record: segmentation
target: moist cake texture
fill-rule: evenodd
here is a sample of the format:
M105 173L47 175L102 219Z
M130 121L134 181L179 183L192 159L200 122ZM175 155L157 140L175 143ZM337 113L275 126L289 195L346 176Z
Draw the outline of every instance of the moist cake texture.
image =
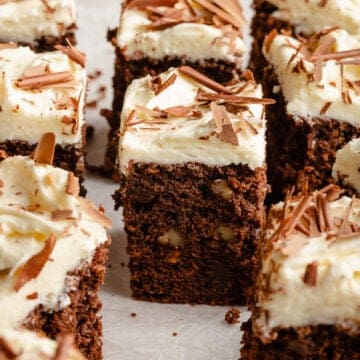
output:
M81 52L71 46L56 46L60 50L38 54L28 47L13 47L10 43L8 48L0 50L1 75L0 83L2 96L1 100L0 123L0 149L5 151L9 155L28 155L33 151L41 136L45 132L53 132L56 137L57 146L54 163L59 166L72 171L78 176L82 176L84 165L84 134L85 130L84 107L87 79L85 68L85 57Z
M134 81L127 90L121 121L119 152L121 176L120 190L115 194L116 206L123 205L125 226L128 237L128 252L130 256L131 285L134 298L165 302L227 304L246 303L251 295L251 289L256 267L255 251L263 223L263 204L266 188L264 104L273 103L268 99L263 99L261 88L251 78L225 86L213 81L189 67L179 67L154 77L149 76Z
M110 221L89 201L79 196L79 180L70 172L51 166L55 144L53 133L47 133L42 139L33 155L34 159L21 156L8 157L0 163L1 194L0 199L1 208L0 265L0 307L2 311L0 330L25 328L43 333L54 339L59 335L74 334L75 343L88 359L101 359L101 349L102 339L100 318L98 312L101 306L97 293L104 279L105 273L105 263L109 241L105 230L111 226Z
M337 186L330 185L315 193L288 198L282 203L275 205L270 212L263 246L260 254L262 263L256 286L252 318L243 330L246 330L242 355L245 359L288 359L292 358L313 359L357 359L360 355L358 339L360 333L358 308L359 300L358 274L360 269L360 203L358 199L345 196L339 198L342 192Z
M265 57L269 63L264 72L266 94L275 98L277 102L273 112L268 114L268 145L269 181L273 189L273 200L278 200L295 185L296 191L306 187L311 191L333 182L332 167L335 161L336 152L351 140L360 136L359 123L359 111L360 99L358 89L358 61L360 54L360 43L358 37L351 35L342 29L331 28L315 34L306 40L297 38L274 31L266 38L263 49Z
M75 42L74 30L76 29L76 6L74 0L18 0L14 1L10 0L5 0L0 3L0 42L14 42L22 44L28 44L38 51L52 50L55 44L65 44L65 38L74 44Z
M223 83L237 77L241 69L242 56L244 51L243 31L245 26L245 21L241 7L237 1L233 0L211 2L206 0L188 1L171 0L167 1L133 1L124 1L120 22L118 29L109 33L109 37L116 48L115 76L113 81L114 89L113 116L109 118L111 130L109 136L109 146L106 158L106 168L111 171L116 157L117 131L119 127L119 117L126 88L135 79L143 77L149 74L154 75L167 71L171 67L178 67L182 65L189 65L219 82Z

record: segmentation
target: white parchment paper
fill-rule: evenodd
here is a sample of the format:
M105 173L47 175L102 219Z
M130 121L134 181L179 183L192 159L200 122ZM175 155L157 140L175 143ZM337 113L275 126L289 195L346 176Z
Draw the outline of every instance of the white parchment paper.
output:
M118 185L108 180L88 173L86 181L88 197L97 203L103 204L114 225L110 233L113 239L106 282L101 293L103 302L104 338L104 359L109 360L222 360L235 360L239 358L240 336L240 324L230 325L223 320L228 307L174 305L156 304L136 301L131 298L129 284L129 273L127 268L126 239L120 212L113 211L113 201L111 197ZM114 50L106 40L106 30L117 26L120 13L120 0L77 0L78 8L78 47L88 54L88 71L90 75L96 70L101 70L102 74L99 78L90 82L90 90L88 94L88 102L98 98L98 91L101 86L106 86L106 96L95 109L87 109L87 120L96 130L94 139L88 144L88 160L90 164L101 164L106 145L106 136L108 129L105 119L99 114L101 108L110 108L112 99L112 86L111 79L113 74ZM242 320L250 315L242 308ZM249 1L242 1L246 6Z

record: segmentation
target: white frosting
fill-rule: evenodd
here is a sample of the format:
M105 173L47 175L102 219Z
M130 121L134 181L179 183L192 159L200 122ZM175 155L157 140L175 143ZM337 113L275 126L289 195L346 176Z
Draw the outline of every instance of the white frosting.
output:
M0 104L1 108L0 115L0 142L8 140L22 140L31 143L36 143L42 134L46 132L54 132L59 145L81 143L81 128L84 123L84 115L83 111L87 79L85 69L73 61L66 55L58 51L37 54L27 47L21 47L13 49L5 49L0 51ZM49 64L50 72L71 72L74 79L71 84L60 87L59 85L49 86L34 90L20 88L14 83L23 76L27 69L40 64ZM56 104L66 97L75 99L75 105L79 99L78 107L71 103L66 108ZM77 129L73 131L74 123L65 123L61 120L65 117L79 121Z
M271 334L271 330L277 327L292 327L314 325L339 325L348 326L360 321L359 309L360 305L360 235L344 240L333 242L326 239L326 233L306 239L307 243L295 254L287 256L276 246L272 248L263 261L258 292L258 300L257 307L261 310L259 316L255 321L255 328L265 340ZM343 219L351 201L349 197L344 197L329 204L332 216ZM307 285L304 281L304 276L307 266L315 261L318 262L316 286ZM360 204L356 201L348 219L353 223L360 226ZM289 236L292 242L305 237L300 233L294 233ZM274 230L269 230L265 240L265 246L270 246L269 242ZM276 208L282 209L283 205L281 202ZM279 244L284 239L279 239Z
M28 158L17 156L5 159L0 165L0 178L2 182L0 201L0 273L9 270L9 274L0 276L0 301L1 317L0 328L15 328L23 322L31 311L41 304L49 311L56 311L68 305L70 300L66 293L76 285L76 279L68 277L67 273L76 269L82 264L91 261L96 248L107 241L107 235L103 226L90 217L82 210L78 198L65 192L68 179L68 172L48 165L38 164ZM53 234L57 238L55 246L50 256L51 261L47 261L39 275L34 279L27 282L19 291L15 291L14 286L19 269L28 260L43 249L46 241ZM52 212L56 210L72 210L71 218L62 220L52 220ZM31 300L26 297L37 292L37 298ZM30 211L29 206L37 205L36 211Z
M253 169L264 165L265 157L265 128L264 109L263 105L250 105L249 110L242 113L243 117L257 129L257 134L254 134L246 128L240 116L229 112L229 117L238 138L238 146L220 140L216 133L215 123L209 105L199 105L195 98L199 88L211 93L211 91L190 78L179 73L177 69L172 69L160 75L163 82L173 74L177 75L175 83L156 96L149 86L150 76L133 81L126 93L121 119L122 128L119 146L119 155L121 171L126 174L126 167L130 161L148 163L153 162L161 164L178 164L188 162L197 162L212 166L223 166L231 164L244 164ZM138 104L149 109L157 108L162 109L177 106L190 106L195 105L196 109L202 111L202 117L196 119L185 117L169 118L161 124L148 122L126 127L126 117ZM240 95L262 98L262 91L260 86L251 87L244 93Z
M122 51L125 56L132 58L147 57L153 59L161 59L167 56L184 57L191 61L196 61L208 59L222 60L232 62L237 62L239 68L241 64L239 57L244 51L244 40L239 36L233 41L223 35L222 30L214 26L196 23L183 23L161 30L151 31L144 28L151 23L145 12L134 9L126 8L121 16L121 21L117 35L117 45Z
M40 360L53 359L56 353L59 344L55 341L29 331L19 331L7 329L4 329L0 331L0 338L8 344L13 352L19 355L15 356L17 360ZM84 357L79 352L72 348L69 351L66 357L66 360L84 360Z
M327 26L331 27L336 26L340 27L354 34L360 34L360 0L327 0L325 5L321 5L321 1L317 0L268 0L269 2L278 7L279 10L274 13L274 16L286 21L287 21L296 26L297 31L308 34L321 31Z
M278 35L273 39L268 52L264 46L263 51L266 58L273 66L286 101L286 109L288 113L294 116L299 116L311 119L313 117L319 116L326 103L331 103L325 114L329 118L331 118L349 123L354 126L360 126L360 97L354 89L346 87L352 100L352 104L346 104L343 100L342 96L341 73L341 67L335 60L323 61L322 78L321 82L309 81L307 75L302 71L292 71L302 58L305 67L308 73L313 74L315 66L312 62L306 60L304 56L300 52L295 56L297 49L300 44L298 40L289 36L282 35ZM351 50L360 48L360 38L350 35L345 30L337 30L330 33L336 39L335 51L340 51ZM351 81L357 81L359 78L359 66L355 65L348 65L344 67L344 78Z
M50 8L46 8L45 1L37 0L21 0L19 1L9 1L0 5L0 39L5 42L10 41L32 43L43 36L50 36L59 37L66 34L66 28L76 23L76 8L74 0L47 0L46 2Z
M355 139L349 143L336 153L336 160L333 166L333 176L337 182L340 176L342 181L352 187L360 194L360 139Z

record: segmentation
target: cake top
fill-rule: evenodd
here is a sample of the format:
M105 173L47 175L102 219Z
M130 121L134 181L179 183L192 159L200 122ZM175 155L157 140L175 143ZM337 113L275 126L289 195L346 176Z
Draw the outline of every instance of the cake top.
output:
M360 0L275 0L266 0L275 6L279 9L272 15L280 19L288 22L294 26L299 33L310 34L321 31L326 27L338 26L353 34L360 34L360 14L359 10L360 6Z
M344 29L329 28L306 39L293 37L285 34L280 34L273 30L265 40L263 50L266 59L272 64L286 102L286 110L290 115L311 119L315 117L325 117L349 123L354 126L360 126L360 84L359 80L360 60L360 37L348 34Z
M0 330L0 355L1 359L6 360L16 359L19 360L85 360L82 354L74 348L73 339L69 336L65 336L57 341L49 339L33 332L27 331L19 331L7 329L8 330Z
M0 3L0 41L12 41L26 43L34 43L35 41L47 36L58 37L65 35L68 27L75 26L76 20L76 11L75 0L2 0Z
M257 308L255 326L255 332L265 341L275 336L279 328L316 325L358 326L359 319L360 290L358 277L360 273L360 199L345 197L338 198L342 192L338 186L330 185L325 188L312 194L286 198L285 202L274 206L270 212L262 253L262 267L257 284L256 296Z
M67 274L78 269L83 263L91 261L97 247L107 241L106 229L111 226L110 220L89 201L79 196L79 181L72 173L50 165L54 155L55 139L54 134L48 133L41 138L33 158L18 156L6 158L0 164L0 307L2 311L0 328L15 328L23 322L32 310L41 304L47 311L56 311L68 305L70 301L67 292L77 287L78 279Z
M34 144L44 132L51 131L55 133L58 143L62 144L77 143L81 141L81 128L84 123L84 117L83 110L87 79L85 68L85 55L72 46L57 46L58 50L39 54L35 53L28 47L17 47L12 42L0 45L0 70L1 74L0 81L0 142L11 140L22 140Z
M342 184L350 186L353 189L360 195L360 139L354 139L347 144L341 149L337 151L336 156L336 160L333 166L333 170L332 174L335 180L341 182Z
M263 99L261 87L255 83L249 72L247 81L235 81L227 86L220 85L188 66L173 68L158 76L153 77L149 76L133 81L126 93L121 117L120 152L119 156L121 170L124 174L130 161L138 162L166 164L177 164L187 162L197 162L212 166L223 166L231 164L244 164L253 169L264 165L265 157L265 128L264 105L273 103L272 99Z
M121 20L116 39L117 45L127 58L136 60L141 58L160 59L167 57L183 57L191 61L195 61L207 59L220 60L234 62L240 67L241 63L240 56L244 51L244 45L242 32L245 22L242 9L237 0L131 0L124 4Z

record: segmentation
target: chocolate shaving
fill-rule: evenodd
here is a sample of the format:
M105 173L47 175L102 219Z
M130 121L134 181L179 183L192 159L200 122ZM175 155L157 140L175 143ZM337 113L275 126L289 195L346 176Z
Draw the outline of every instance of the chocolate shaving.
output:
M318 263L315 261L307 265L304 276L303 280L305 284L312 287L316 286L317 281Z
M155 95L159 95L162 92L167 88L173 84L174 84L177 78L176 74L174 72L164 83L160 83L160 84L159 88L155 91Z
M73 61L80 65L80 66L84 68L86 64L86 58L85 54L80 51L73 46L74 45L69 44L68 46L60 45L55 45L55 50L56 48L59 52L60 51L66 55Z
M264 43L265 48L266 52L269 52L271 46L273 42L273 41L278 34L278 31L275 29L272 30L272 31L265 36Z
M202 113L203 112L194 110L194 108L190 106L173 106L175 107L170 107L163 110L165 112L172 116L177 117L189 117L200 118L202 117Z
M52 165L54 157L55 148L56 142L55 134L50 132L48 133L43 134L38 143L32 156L35 162L39 163Z
M56 243L56 237L52 234L46 241L43 249L38 253L32 256L20 269L17 276L14 286L15 291L17 292L28 282L36 278L42 270L49 258L53 250Z
M4 360L10 360L15 359L19 356L18 355L12 347L10 343L5 339L1 337L0 338L0 359ZM5 355L5 358L3 359L1 356L2 354Z
M77 196L79 195L80 189L79 181L78 177L75 176L73 172L68 172L68 176L67 181L65 192L70 195Z
M330 107L333 104L330 102L329 102L325 103L325 104L320 111L320 115L323 116L325 115L327 111Z
M350 50L342 51L326 54L321 55L323 61L332 60L339 60L348 58L359 57L360 55L360 49L356 49L354 50ZM308 59L311 61L315 61L318 56L317 55L313 55Z
M172 7L179 1L177 0L132 0L134 1L130 1L127 5L128 8L134 8L145 9L150 6L157 7L161 7L163 6L168 7Z
M222 92L226 94L231 94L232 92L231 90L211 79L189 66L182 66L178 68L178 71L187 76L188 76L196 81L212 90L219 92Z
M318 56L315 63L314 74L314 80L317 82L321 82L322 78L322 71L323 67L322 58L320 55L319 58Z
M62 72L58 72L50 73L39 75L34 76L24 77L16 81L15 84L18 87L24 89L34 89L52 85L57 84L63 84L74 79L70 71L64 71Z
M235 132L232 124L228 116L225 106L218 105L213 101L210 106L219 135L220 139L224 142L229 143L233 145L239 145L238 138Z
M90 217L95 221L104 226L105 228L110 229L112 226L112 222L110 218L109 218L97 209L92 202L86 199L79 197L78 200L80 204L81 209Z
M59 221L69 219L71 216L73 211L69 209L62 210L58 209L51 213L51 220L55 221Z

